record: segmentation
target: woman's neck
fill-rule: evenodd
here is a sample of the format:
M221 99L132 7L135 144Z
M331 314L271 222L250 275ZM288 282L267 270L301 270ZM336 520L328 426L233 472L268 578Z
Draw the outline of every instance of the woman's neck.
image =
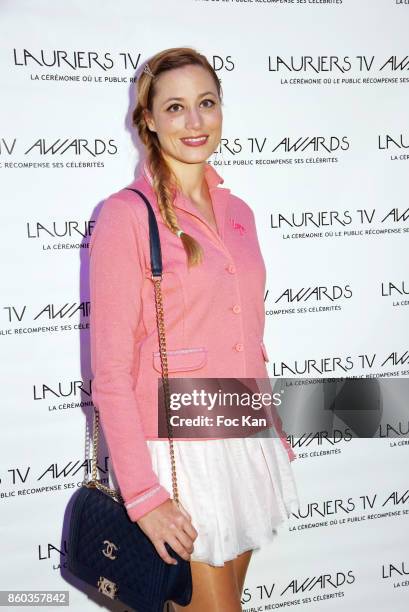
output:
M189 164L172 158L165 158L169 166L177 178L181 192L188 198L195 202L199 202L207 199L208 195L207 185L205 179L205 162L193 163Z

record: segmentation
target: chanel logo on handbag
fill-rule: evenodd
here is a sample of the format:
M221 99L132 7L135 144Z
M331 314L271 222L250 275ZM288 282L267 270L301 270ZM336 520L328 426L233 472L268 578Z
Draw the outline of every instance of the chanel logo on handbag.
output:
M102 553L107 557L112 560L116 559L117 558L114 553L114 550L118 550L118 545L117 547L114 543L107 540L104 540L104 544L106 545L106 549L102 549Z
M115 599L115 598L117 591L117 585L113 582L106 578L102 576L100 576L100 577L97 584L98 584L98 590L105 595L111 598L111 599Z

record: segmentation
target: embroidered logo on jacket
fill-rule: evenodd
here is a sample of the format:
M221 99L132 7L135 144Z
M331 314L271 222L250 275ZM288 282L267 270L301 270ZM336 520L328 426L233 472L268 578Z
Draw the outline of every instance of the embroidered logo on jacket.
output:
M231 224L233 228L234 229L240 232L240 235L243 235L246 231L245 227L234 219L235 218L230 217L229 219Z

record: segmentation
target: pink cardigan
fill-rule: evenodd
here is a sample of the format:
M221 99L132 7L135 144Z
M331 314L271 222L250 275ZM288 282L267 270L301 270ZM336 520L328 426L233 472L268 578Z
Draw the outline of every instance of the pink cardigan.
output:
M146 205L136 193L122 189L110 196L103 204L90 240L90 314L92 389L93 402L99 412L114 471L129 517L135 521L170 497L170 492L161 485L153 468L146 440L158 439L157 422L157 386L161 373L153 286L150 269L148 217ZM204 250L204 263L188 271L182 242L163 223L151 183L151 176L145 162L143 172L128 186L140 189L148 198L156 214L162 247L163 269L162 291L167 344L169 377L268 378L266 363L269 359L263 339L265 317L264 298L266 271L257 236L254 215L250 207L227 188L219 186L225 181L210 164L206 164L205 171L218 228L217 233L187 197L178 192L174 205L181 228L199 241ZM295 457L278 416L277 429L291 461Z

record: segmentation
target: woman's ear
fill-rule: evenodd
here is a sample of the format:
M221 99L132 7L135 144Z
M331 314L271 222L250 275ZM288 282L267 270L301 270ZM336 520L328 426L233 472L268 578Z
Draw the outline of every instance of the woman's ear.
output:
M154 132L156 131L155 126L154 120L153 120L151 112L148 109L144 109L143 113L145 121L149 130Z

